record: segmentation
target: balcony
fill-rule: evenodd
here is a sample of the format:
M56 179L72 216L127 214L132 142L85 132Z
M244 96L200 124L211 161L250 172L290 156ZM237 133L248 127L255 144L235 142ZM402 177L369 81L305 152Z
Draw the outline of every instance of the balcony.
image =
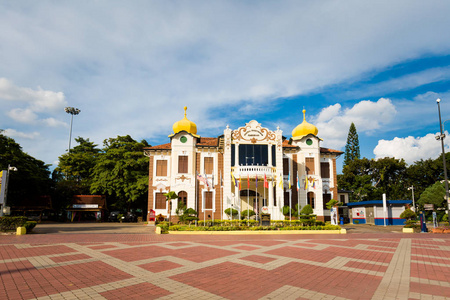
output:
M266 166L250 165L246 165L248 166L238 166L232 167L232 171L235 177L247 177L247 175L251 178L253 177L266 175L267 176L275 176L276 174L276 167Z

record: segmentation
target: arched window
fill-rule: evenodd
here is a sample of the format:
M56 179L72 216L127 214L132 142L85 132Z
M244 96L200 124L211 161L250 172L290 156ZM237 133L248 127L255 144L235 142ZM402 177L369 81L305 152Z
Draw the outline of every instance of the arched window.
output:
M309 204L314 210L315 206L315 196L314 192L308 192L307 197L307 204Z
M187 208L187 192L183 191L180 191L178 194L178 206L181 201Z

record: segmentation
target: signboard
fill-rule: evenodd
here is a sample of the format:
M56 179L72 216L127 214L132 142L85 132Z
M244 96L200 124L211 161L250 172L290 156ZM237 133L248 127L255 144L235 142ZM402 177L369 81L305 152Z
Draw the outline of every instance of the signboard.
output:
M434 204L424 204L424 209L427 210L434 210Z
M73 208L98 208L98 204L73 204Z
M264 214L268 214L269 212L269 210L267 206L263 206L261 209L261 212Z
M268 214L261 214L261 225L264 226L270 226L270 222L271 218L269 217L272 215Z

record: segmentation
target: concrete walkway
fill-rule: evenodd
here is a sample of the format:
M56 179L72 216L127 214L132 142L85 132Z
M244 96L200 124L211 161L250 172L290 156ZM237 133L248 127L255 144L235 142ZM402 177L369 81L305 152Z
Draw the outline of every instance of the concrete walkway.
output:
M450 235L440 234L408 234L386 232L358 233L343 235L308 235L196 236L154 235L151 227L137 224L39 224L36 228L37 233L23 236L0 235L0 299L218 299L450 299Z

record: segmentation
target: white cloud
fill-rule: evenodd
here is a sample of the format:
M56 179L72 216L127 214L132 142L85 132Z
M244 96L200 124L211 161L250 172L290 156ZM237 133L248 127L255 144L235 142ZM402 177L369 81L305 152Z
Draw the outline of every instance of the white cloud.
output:
M60 121L54 118L47 118L42 120L42 122L46 125L50 127L68 127L67 123Z
M5 129L2 133L7 136L11 137L12 138L18 138L29 139L33 140L39 137L40 135L40 133L38 132L26 133L18 131L17 131L14 129Z
M21 123L32 124L36 122L37 116L32 110L28 108L26 109L16 108L8 112L8 116L14 120Z
M345 145L350 125L353 121L357 129L358 133L363 133L370 134L375 130L382 129L384 125L388 124L392 121L396 114L396 109L390 99L381 98L375 102L367 100L361 101L357 103L351 108L343 109L339 103L325 108L321 111L317 117L317 123L315 124L319 130L318 135L324 139L327 147L340 148Z
M34 90L27 88L15 86L12 82L5 78L0 78L0 99L3 99L13 101L21 101L25 102L29 104L31 109L35 112L39 112L56 111L62 109L67 103L64 96L63 92L56 92L44 90L40 87L36 90Z
M404 159L409 165L421 159L429 159L427 158L436 159L441 153L441 142L436 140L434 137L440 133L432 134L431 133L421 137L416 137L410 136L403 138L396 137L391 140L380 140L375 148L373 152L376 158L393 157L399 159ZM447 150L448 151L449 142L448 139L444 139ZM445 135L449 135L447 131Z

